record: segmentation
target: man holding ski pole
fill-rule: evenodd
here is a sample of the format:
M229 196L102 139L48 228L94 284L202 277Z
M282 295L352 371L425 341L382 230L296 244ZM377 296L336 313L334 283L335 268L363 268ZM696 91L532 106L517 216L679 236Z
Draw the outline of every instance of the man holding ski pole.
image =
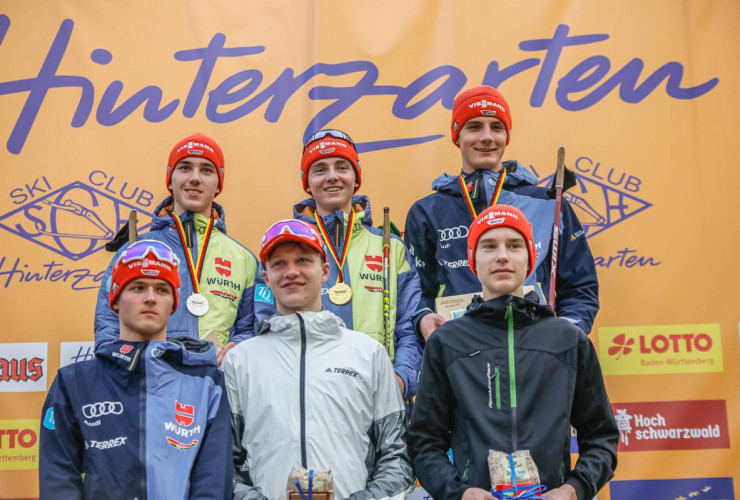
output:
M517 161L503 161L504 152L511 138L512 114L508 103L500 92L490 86L478 86L461 92L454 100L451 129L452 142L460 149L462 168L459 175L441 175L431 184L435 192L416 202L409 211L406 221L405 241L415 259L422 286L424 305L434 312L436 298L480 293L482 287L466 267L466 239L470 223L487 207L498 203L511 205L521 210L532 223L537 255L535 268L524 283L525 294L535 292L541 304L553 303L556 315L572 322L588 334L599 308L598 284L594 261L581 225L569 204L563 200L560 215L557 261L551 258L553 223L556 218L555 191L537 186L537 178ZM445 319L437 314L429 314L421 318L418 332L426 339ZM548 295L552 265L558 266L553 297Z
M348 134L338 130L326 129L315 133L305 141L301 163L301 176L303 188L311 197L295 205L293 214L295 218L317 226L328 255L329 276L321 291L323 307L340 317L348 328L368 334L384 345L393 362L400 392L406 400L415 394L422 352L412 324L413 316L419 312L421 291L417 273L406 247L398 236L390 234L389 224L384 224L387 229L387 246L384 252L383 231L373 227L369 198L355 194L360 188L362 178L359 158L355 144ZM255 295L255 313L259 321L276 313L272 297L258 291Z

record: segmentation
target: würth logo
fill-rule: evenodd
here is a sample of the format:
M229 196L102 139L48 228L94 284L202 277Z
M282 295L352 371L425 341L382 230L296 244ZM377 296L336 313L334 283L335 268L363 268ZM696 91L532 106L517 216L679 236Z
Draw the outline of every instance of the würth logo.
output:
M179 425L189 426L193 424L194 420L194 405L185 405L176 400L175 416L175 420Z
M367 267L372 271L377 272L382 272L382 256L378 255L365 255L365 259Z
M215 259L215 269L221 276L228 277L231 275L231 261L217 257Z

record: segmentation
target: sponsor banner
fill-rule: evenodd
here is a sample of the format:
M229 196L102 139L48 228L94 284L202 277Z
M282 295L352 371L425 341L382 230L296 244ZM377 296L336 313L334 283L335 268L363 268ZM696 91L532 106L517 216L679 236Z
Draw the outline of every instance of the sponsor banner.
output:
M619 451L639 451L729 448L730 444L726 403L723 399L699 401L648 402L630 403L613 403L612 406L620 432Z
M47 388L47 343L5 343L0 345L0 392L45 392Z
M609 484L611 500L634 500L639 499L662 500L734 500L733 481L731 477L720 477L718 478L701 478L679 479L650 480L613 481Z
M599 354L604 375L637 375L718 372L723 372L723 364L720 329L718 324L696 324L692 325L672 325L621 327L599 327Z
M94 342L90 341L83 342L60 342L60 368L74 363L91 360L94 358Z
M38 469L39 435L40 419L16 419L14 420L0 420L0 470L15 470Z

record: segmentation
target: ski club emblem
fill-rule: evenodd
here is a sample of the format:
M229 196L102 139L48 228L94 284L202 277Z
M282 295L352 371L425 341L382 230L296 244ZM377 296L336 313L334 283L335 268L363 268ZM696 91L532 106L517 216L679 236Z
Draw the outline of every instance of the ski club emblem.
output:
M183 404L176 400L175 415L175 420L179 425L188 426L192 425L194 421L194 405L187 405Z
M231 274L231 261L217 257L215 259L215 269L221 276L225 277L229 277Z

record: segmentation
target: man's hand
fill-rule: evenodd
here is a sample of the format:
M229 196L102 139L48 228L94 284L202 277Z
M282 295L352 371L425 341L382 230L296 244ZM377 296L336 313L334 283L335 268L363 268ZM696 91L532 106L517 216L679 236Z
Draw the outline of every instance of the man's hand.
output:
M220 352L218 354L218 367L221 368L221 365L224 358L227 352L231 349L236 346L236 343L232 342L228 342L228 343L224 345Z
M564 484L558 488L545 492L543 496L550 500L578 500L576 492L573 486L569 484Z
M405 389L405 385L403 381L399 375L397 373L396 376L397 381L400 391L402 397L403 397Z
M462 500L495 500L490 492L480 488L470 488L465 491L463 495Z
M446 322L446 319L442 316L438 314L434 313L428 313L421 318L419 322L419 328L425 341L426 341L433 332L437 328Z

